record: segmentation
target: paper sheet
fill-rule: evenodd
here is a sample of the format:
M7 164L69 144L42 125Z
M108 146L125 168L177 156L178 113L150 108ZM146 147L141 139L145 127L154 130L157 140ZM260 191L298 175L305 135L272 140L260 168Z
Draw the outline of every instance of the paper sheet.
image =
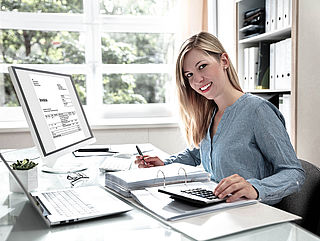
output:
M6 206L4 206L0 205L0 219L5 216L13 210L15 210L13 208L9 208Z

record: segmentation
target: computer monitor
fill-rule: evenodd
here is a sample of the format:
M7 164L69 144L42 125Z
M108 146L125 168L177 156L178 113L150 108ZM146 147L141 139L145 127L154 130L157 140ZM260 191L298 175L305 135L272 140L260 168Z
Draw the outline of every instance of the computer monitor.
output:
M78 163L74 162L74 158L72 152L82 147L95 142L95 139L89 125L74 84L70 75L39 70L11 66L8 69L12 81L19 101L23 110L30 129L33 140L38 150L43 161L43 170L49 172L72 172L86 169Z

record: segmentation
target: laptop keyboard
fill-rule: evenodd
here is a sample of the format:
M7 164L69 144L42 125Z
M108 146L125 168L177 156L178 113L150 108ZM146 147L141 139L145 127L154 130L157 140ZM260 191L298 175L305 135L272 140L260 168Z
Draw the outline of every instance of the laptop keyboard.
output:
M194 188L196 189L181 190L181 192L193 195L204 198L209 200L218 199L218 197L214 195L214 192L206 189L200 188Z
M44 196L50 204L54 207L57 212L61 215L67 216L67 217L80 215L94 213L98 211L92 206L92 205L84 203L83 201L79 199L76 192L73 190L66 190L62 191L59 191L43 193Z

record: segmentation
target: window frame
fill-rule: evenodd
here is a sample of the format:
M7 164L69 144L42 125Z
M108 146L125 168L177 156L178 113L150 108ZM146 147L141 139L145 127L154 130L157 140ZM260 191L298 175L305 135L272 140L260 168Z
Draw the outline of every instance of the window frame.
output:
M87 103L85 109L89 119L130 118L147 118L172 117L176 115L173 107L175 104L174 84L172 80L168 85L169 97L166 103L150 104L103 104L103 99L102 82L103 74L117 73L121 74L140 73L169 73L174 80L174 64L102 64L101 41L102 32L119 32L142 33L175 33L176 28L172 23L171 17L129 16L104 15L100 14L100 6L99 0L93 0L89 1L83 0L83 13L45 13L23 12L10 12L0 11L0 29L19 29L45 31L57 31L80 32L84 32L86 37L85 52L85 64L13 64L17 66L41 69L68 74L86 74ZM0 121L20 121L25 119L21 107L0 107ZM0 73L8 73L8 68L11 64L0 64Z

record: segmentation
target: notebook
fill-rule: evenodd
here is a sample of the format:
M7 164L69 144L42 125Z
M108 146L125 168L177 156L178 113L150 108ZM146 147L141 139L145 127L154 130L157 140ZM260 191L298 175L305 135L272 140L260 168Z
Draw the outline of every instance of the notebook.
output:
M40 192L28 192L0 152L0 157L11 174L18 183L32 204L36 209L48 226L57 225L76 222L95 218L123 213L132 210L130 206L115 197L99 186L89 186L63 189Z

